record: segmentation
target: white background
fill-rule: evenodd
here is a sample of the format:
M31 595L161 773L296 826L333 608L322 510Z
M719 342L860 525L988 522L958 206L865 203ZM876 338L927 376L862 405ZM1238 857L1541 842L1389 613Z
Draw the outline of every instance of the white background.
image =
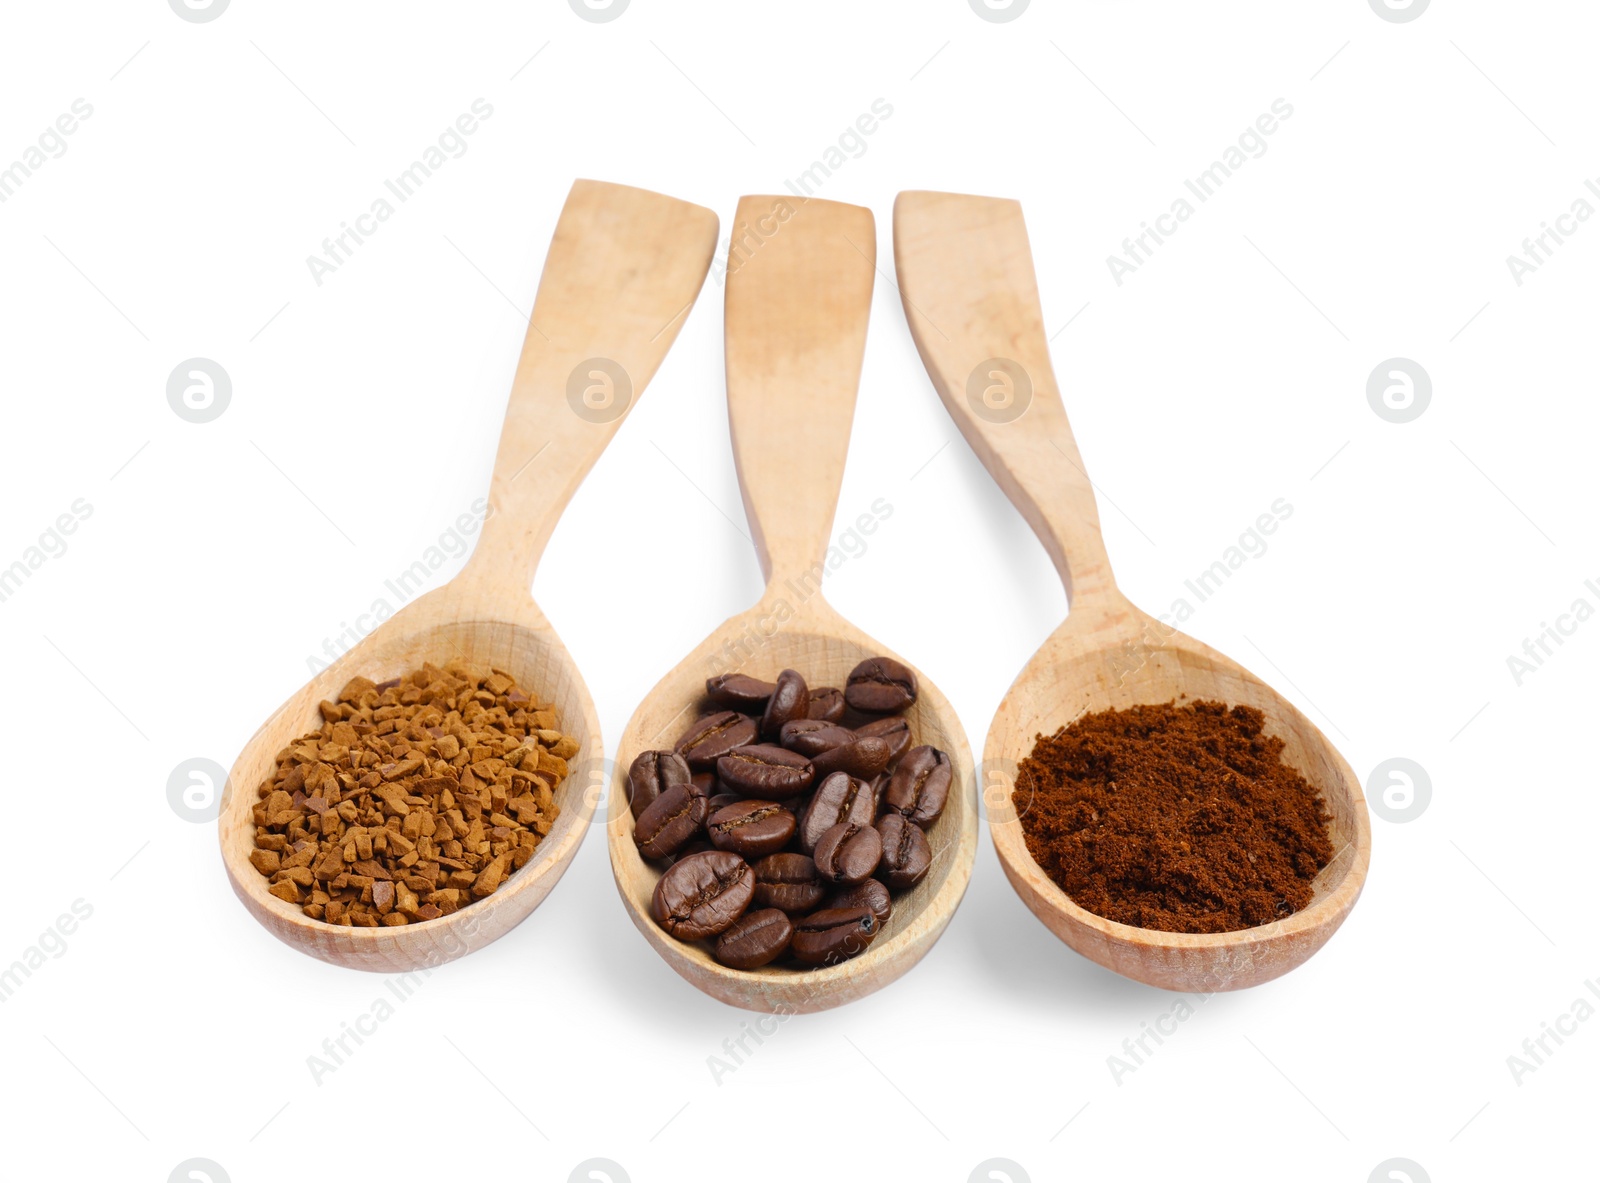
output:
M563 1180L583 1159L612 1159L635 1181L760 1176L964 1180L983 1159L1009 1158L1011 1177L1361 1180L1398 1155L1440 1180L1588 1176L1600 1023L1590 1020L1518 1084L1506 1062L1600 977L1594 910L1596 620L1517 686L1505 660L1600 578L1593 518L1597 219L1518 287L1504 262L1597 178L1591 5L1440 2L1409 24L1381 20L1366 3L1035 4L1016 21L984 22L961 0L775 5L638 1L610 24L583 21L561 0L444 5L237 0L213 23L184 22L163 2L8 4L0 44L0 168L82 97L94 113L0 208L4 415L0 566L14 561L79 497L93 513L0 609L8 747L2 965L22 956L76 899L93 913L0 1007L7 1177L166 1179L179 1161L205 1156L237 1181L434 1175ZM880 97L894 113L818 193L873 207L882 268L838 526L883 497L895 512L826 592L845 616L917 662L957 705L975 751L1009 681L1066 610L1043 552L955 432L918 363L891 280L890 209L898 189L935 188L1020 197L1029 221L1056 365L1125 592L1159 613L1278 497L1294 514L1186 627L1268 678L1334 738L1363 779L1388 757L1413 758L1432 776L1432 805L1407 825L1376 818L1367 893L1326 950L1283 980L1205 1002L1153 1058L1117 1082L1106 1060L1179 1001L1081 960L1024 911L983 838L967 900L927 960L889 990L829 1014L793 1019L719 1086L706 1064L750 1017L698 994L661 963L623 915L597 826L546 905L502 942L440 971L320 1086L306 1059L370 1007L384 981L302 957L252 923L225 883L213 827L179 819L165 800L168 773L192 756L229 764L254 727L307 677L307 661L485 490L506 394L552 226L574 176L622 180L732 212L741 193L781 190ZM710 281L661 371L556 529L533 590L586 674L609 739L669 665L760 591L728 448L721 373L721 287ZM304 262L480 96L495 113L423 190L320 287ZM1105 262L1281 96L1295 113L1195 217L1119 287ZM167 374L195 355L226 367L234 398L214 423L185 423L166 404ZM1435 391L1422 417L1397 426L1368 407L1367 374L1395 355L1425 366ZM711 557L664 581L656 554L686 536Z

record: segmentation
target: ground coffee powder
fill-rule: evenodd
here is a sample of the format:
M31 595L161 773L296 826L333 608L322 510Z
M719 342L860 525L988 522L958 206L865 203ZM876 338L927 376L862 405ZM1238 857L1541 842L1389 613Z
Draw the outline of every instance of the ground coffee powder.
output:
M1052 736L1039 736L1032 753L1020 766L1013 798L1030 852L1045 873L1084 909L1119 923L1172 932L1217 933L1258 926L1287 916L1310 904L1312 880L1334 855L1318 790L1282 761L1283 740L1264 735L1264 714L1255 708L1199 700L1087 714Z

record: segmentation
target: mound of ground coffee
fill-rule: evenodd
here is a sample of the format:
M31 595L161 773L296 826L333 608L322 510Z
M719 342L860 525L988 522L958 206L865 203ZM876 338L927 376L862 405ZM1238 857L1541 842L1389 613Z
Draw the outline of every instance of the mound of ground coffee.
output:
M1264 735L1264 714L1255 708L1199 700L1087 714L1051 737L1039 736L1031 755L1020 765L1013 797L1030 853L1046 874L1083 908L1115 922L1170 932L1217 933L1259 926L1290 915L1310 904L1312 880L1334 857L1319 792L1281 759L1283 740Z

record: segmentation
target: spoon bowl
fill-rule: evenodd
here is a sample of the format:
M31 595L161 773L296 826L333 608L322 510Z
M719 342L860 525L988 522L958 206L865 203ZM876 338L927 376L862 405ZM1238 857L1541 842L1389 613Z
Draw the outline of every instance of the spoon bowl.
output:
M291 697L252 738L230 772L229 785L252 786L271 779L278 753L323 724L318 703L336 698L341 688L358 673L376 681L402 676L430 662L442 668L454 662L502 670L541 702L555 705L563 731L581 744L574 764L581 769L602 746L596 711L575 663L530 599L521 619L508 619L504 605L489 603L475 607L452 585L418 599ZM353 968L393 973L442 964L499 938L527 916L553 888L583 839L593 802L585 777L571 774L556 788L557 819L529 862L489 897L436 920L396 927L343 927L307 917L302 909L267 893L268 881L248 862L256 831L251 814L255 793L230 792L219 820L223 857L234 889L252 915L278 938L323 960Z
M756 1011L803 1013L830 1008L869 994L901 976L924 955L946 926L968 883L976 850L977 812L970 752L955 712L943 695L918 671L919 698L905 713L917 744L931 744L949 754L954 786L944 813L929 833L934 858L927 876L912 890L895 895L891 919L867 951L850 961L802 971L776 966L741 972L718 964L701 945L681 942L664 932L650 914L650 900L661 871L642 859L632 837L634 819L628 801L626 770L640 752L669 747L704 709L706 678L733 670L723 658L727 642L748 636L778 611L781 600L765 599L757 607L726 622L656 685L626 728L618 750L617 777L608 810L608 840L619 890L633 923L676 972L716 999ZM866 657L895 656L823 605L812 605L800 621L771 635L738 671L769 676L786 667L800 670L814 686L842 686L850 671Z
M452 581L407 605L289 698L246 744L229 775L218 820L220 848L231 885L250 913L283 942L333 964L385 973L431 968L488 944L518 924L547 896L574 856L594 810L594 783L581 773L604 767L604 751L598 719L582 676L529 592L534 569L561 511L663 359L703 282L715 244L718 220L704 208L642 190L580 179L572 188L553 237L510 398L479 541L468 563ZM248 860L255 843L257 786L270 783L280 752L323 723L319 707L358 674L378 682L414 671L429 661L444 668L454 662L505 671L531 699L555 705L562 730L580 743L567 777L554 791L559 814L531 860L487 897L431 921L368 928L329 924L268 893L269 882Z
M874 223L867 209L814 199L795 206L787 198L745 197L734 222L736 240L750 222L772 227L755 253L729 274L726 297L726 342L729 412L739 479L767 587L757 606L726 621L658 683L631 718L619 747L608 809L607 835L616 882L627 912L651 946L688 982L725 1003L768 1013L816 1012L863 997L902 976L941 935L967 887L976 851L977 811L970 751L956 714L940 691L918 671L918 699L906 712L915 743L940 747L952 761L953 783L944 812L927 833L934 853L931 870L917 887L894 897L892 917L864 953L831 966L801 970L779 966L739 971L719 964L701 946L679 941L660 928L649 912L660 870L642 858L634 841L626 771L640 752L671 747L704 709L706 678L735 671L770 680L786 667L800 671L810 687L843 687L850 671L867 656L896 656L834 612L821 596L826 550L847 449L874 277Z
M995 714L985 745L983 798L993 840L1007 877L1029 908L1049 929L1078 952L1126 976L1169 989L1207 993L1256 985L1281 975L1306 960L1325 943L1354 905L1364 878L1370 848L1365 803L1351 767L1313 723L1273 689L1228 657L1121 601L1091 620L1077 613L1047 641L1019 675ZM1335 856L1312 882L1313 897L1308 907L1267 925L1220 934L1168 933L1114 922L1082 908L1042 871L1028 850L1021 822L1031 804L1025 792L1016 798L1016 761L1035 741L1087 713L1184 700L1215 700L1257 708L1266 716L1266 732L1285 741L1282 759L1322 792ZM1126 638L1141 637L1130 649Z
M1001 866L1025 903L1050 930L1080 953L1128 977L1164 988L1205 993L1257 985L1293 969L1322 947L1347 916L1362 890L1370 856L1370 828L1361 787L1349 765L1316 725L1262 680L1219 652L1134 607L1117 589L1101 535L1096 503L1051 370L1026 226L1015 201L942 193L906 192L895 203L896 266L908 322L936 390L973 449L1041 538L1068 590L1070 614L1023 669L1001 702L987 735L982 773L985 808ZM1217 934L1173 933L1116 923L1083 909L1041 870L1027 848L1022 822L1030 802L1016 799L1017 767L1040 735L1051 735L1086 713L1180 700L1214 700L1261 709L1268 733L1284 741L1283 759L1319 790L1327 813L1335 857L1316 877L1309 906L1268 925Z

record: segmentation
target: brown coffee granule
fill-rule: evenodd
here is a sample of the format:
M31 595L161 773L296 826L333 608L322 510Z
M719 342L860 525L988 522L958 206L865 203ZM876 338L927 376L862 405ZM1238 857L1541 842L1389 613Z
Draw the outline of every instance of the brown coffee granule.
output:
M400 925L434 919L491 894L530 859L558 816L555 792L580 744L560 731L555 708L532 701L505 672L452 663L443 669L429 664L408 675L381 683L354 677L335 700L320 703L324 724L277 754L274 778L259 786L252 865L270 880L269 892L319 920L346 926Z
M1259 926L1292 914L1311 903L1313 878L1333 859L1327 815L1317 790L1281 759L1284 741L1264 734L1265 717L1259 709L1198 700L1187 704L1146 705L1085 715L1051 737L1039 736L1031 755L1021 763L1013 796L1030 853L1045 873L1084 909L1116 922L1169 932L1218 933Z

